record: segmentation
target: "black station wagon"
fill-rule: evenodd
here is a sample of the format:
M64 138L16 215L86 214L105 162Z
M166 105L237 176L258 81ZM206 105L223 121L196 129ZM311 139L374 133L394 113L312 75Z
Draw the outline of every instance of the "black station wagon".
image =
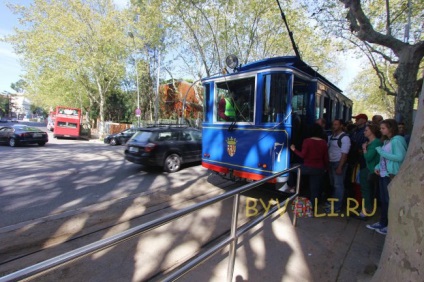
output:
M158 166L163 167L165 171L172 172L178 171L183 163L201 162L202 138L202 134L200 130L188 127L168 126L151 127L143 128L138 132L127 142L125 152L125 159L131 162L148 166Z

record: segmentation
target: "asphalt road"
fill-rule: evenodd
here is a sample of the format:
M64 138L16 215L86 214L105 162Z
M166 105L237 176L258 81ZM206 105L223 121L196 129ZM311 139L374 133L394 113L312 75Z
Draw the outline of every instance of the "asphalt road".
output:
M125 161L123 156L124 146L111 146L95 141L55 139L50 132L48 143L43 147L36 145L30 145L13 148L6 145L0 145L0 210L2 215L0 219L0 228L77 209L98 203L158 189L172 189L190 181L193 174L191 170L201 168L198 164L186 167L182 170L173 174L168 174L157 168L151 169ZM26 123L40 128L47 131L44 123ZM6 124L2 123L0 127Z
M232 187L242 185L224 180L216 175L212 175L198 164L186 166L177 173L165 173L159 168L151 169L125 161L123 156L124 146L111 146L95 141L85 141L61 139L54 139L50 132L49 141L44 147L33 145L12 148L6 145L0 146L0 243L0 276L51 258L146 222L214 196ZM190 215L166 226L166 230L158 229L145 234L140 239L134 238L119 246L111 256L102 256L101 262L97 261L95 266L82 259L67 265L73 271L61 270L50 272L38 281L135 281L134 276L151 277L161 271L169 268L183 258L193 255L202 246L228 232L230 225L233 201L230 199ZM142 257L143 268L135 267L132 257ZM31 124L37 126L46 131L44 124ZM179 258L167 256L175 251ZM244 212L240 212L239 220L245 219ZM190 244L181 243L190 238ZM247 201L241 200L242 207Z

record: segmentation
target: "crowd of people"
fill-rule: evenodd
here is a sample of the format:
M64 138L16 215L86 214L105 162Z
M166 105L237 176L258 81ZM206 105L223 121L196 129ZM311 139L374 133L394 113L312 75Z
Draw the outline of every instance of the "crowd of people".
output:
M373 216L376 208L376 203L380 204L380 218L378 222L366 225L367 228L374 230L383 235L387 235L388 218L389 194L388 185L397 174L406 154L409 138L405 133L404 124L398 123L393 119L385 119L380 115L374 115L370 121L365 113L354 116L355 123L347 123L342 120L337 119L332 122L331 133L325 133L326 124L325 119L318 119L311 129L309 138L304 139L301 150L294 145L289 148L303 160L302 167L302 179L309 183L308 195L313 207L324 201L325 213L340 213L345 204L347 198L353 197L362 205L356 217L365 220Z

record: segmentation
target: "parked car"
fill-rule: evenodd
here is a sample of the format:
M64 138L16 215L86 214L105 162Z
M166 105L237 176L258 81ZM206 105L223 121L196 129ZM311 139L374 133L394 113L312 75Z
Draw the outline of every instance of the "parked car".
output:
M113 146L118 145L126 144L129 139L138 131L141 129L139 128L130 128L121 132L114 134L109 135L104 138L104 142L105 144L109 144Z
M45 132L35 127L28 126L24 125L14 125L12 126L6 126L0 128L0 143L5 143L12 147L14 147L23 144L37 144L40 146L44 146L48 141L48 134Z
M125 152L125 159L131 162L148 166L159 166L168 172L175 172L179 170L182 164L201 161L202 139L202 134L200 130L188 127L170 126L159 126L144 128L138 132L127 142Z

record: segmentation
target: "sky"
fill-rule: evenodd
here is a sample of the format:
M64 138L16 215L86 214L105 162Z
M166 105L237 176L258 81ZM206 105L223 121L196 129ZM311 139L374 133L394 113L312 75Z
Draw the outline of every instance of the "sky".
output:
M13 83L18 81L21 77L22 73L22 69L20 64L18 55L14 51L11 45L0 41L0 93L4 91L15 92L10 86ZM19 25L18 17L12 13L6 5L6 3L10 3L19 4L27 6L33 1L31 0L0 0L0 38L13 32L13 28ZM345 91L347 90L349 85L353 80L356 74L361 68L361 64L359 61L349 56L343 61L347 62L342 81L338 83L339 88ZM128 5L129 0L113 0L118 7L122 8Z
M15 92L10 88L10 84L19 80L20 78L21 68L18 56L15 54L11 45L0 41L0 92L6 91ZM9 34L13 31L13 27L18 24L17 16L12 13L6 6L6 0L0 0L0 37L2 37ZM16 0L12 3L17 4L27 5L30 0Z

